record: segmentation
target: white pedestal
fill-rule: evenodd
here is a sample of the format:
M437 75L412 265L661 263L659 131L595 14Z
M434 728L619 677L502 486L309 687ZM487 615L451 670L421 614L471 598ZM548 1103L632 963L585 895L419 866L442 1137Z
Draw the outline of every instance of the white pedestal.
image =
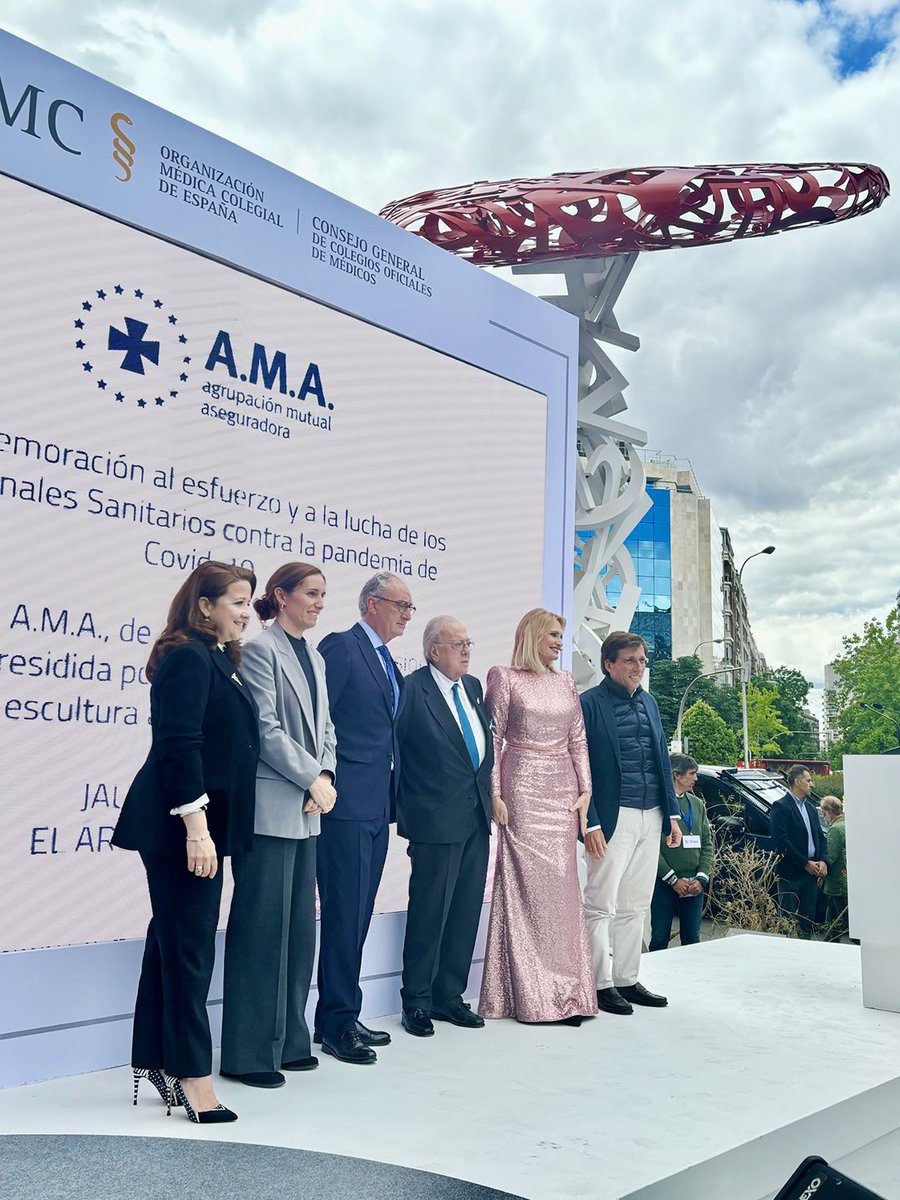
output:
M863 999L865 1007L900 1013L900 926L897 921L894 891L897 868L897 835L900 794L900 756L873 755L844 757L847 846L848 896L851 936L860 940Z

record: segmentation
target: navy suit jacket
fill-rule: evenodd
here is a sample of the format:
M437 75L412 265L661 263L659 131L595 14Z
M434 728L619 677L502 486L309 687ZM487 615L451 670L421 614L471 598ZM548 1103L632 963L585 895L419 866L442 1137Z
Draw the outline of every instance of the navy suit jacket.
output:
M797 879L805 873L806 865L810 860L827 862L827 842L821 827L817 810L807 799L804 803L812 832L815 851L811 859L808 853L808 838L807 831L793 796L780 798L772 807L770 818L771 835L780 858L775 868L776 876L789 879Z
M398 833L414 842L453 843L466 841L471 832L472 807L481 806L489 830L491 820L490 777L494 762L492 738L483 703L482 687L478 679L470 675L463 675L460 682L481 724L485 740L485 755L476 772L463 737L428 665L412 673L406 681L403 712L399 722L399 737L404 764L397 802Z
M622 782L620 749L616 719L606 676L601 683L582 694L580 698L584 717L593 788L587 820L588 827L600 825L607 840L613 836L618 819ZM664 822L669 815L678 812L667 744L657 704L649 693L643 692L644 703L653 731L654 754L660 777Z
M393 820L396 788L400 778L400 749L398 744L396 719L393 714L393 693L382 662L364 630L356 625L349 630L327 635L317 647L325 662L328 699L337 742L335 781L338 802L323 819L370 821L386 818ZM397 719L402 711L405 689L403 678L395 662L394 667L400 691Z

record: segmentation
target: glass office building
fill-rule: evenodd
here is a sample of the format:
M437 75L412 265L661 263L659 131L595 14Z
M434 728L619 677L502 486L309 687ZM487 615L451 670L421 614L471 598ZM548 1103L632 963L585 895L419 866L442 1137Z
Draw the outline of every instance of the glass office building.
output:
M702 494L689 463L680 463L668 456L656 455L645 459L646 485L650 508L624 543L634 565L641 597L629 629L644 637L656 661L697 653L705 670L711 671L728 658L729 647L724 622L722 536L709 501ZM614 575L606 586L607 599L616 606L621 596L621 579ZM579 532L577 551L593 535L588 531Z
M654 658L669 660L672 656L672 580L671 557L671 491L650 487L647 492L652 505L624 543L636 567L637 583L642 590L638 606L630 630L644 637ZM607 597L612 604L617 604L621 591L621 580L616 576L607 586ZM593 535L592 531L578 531L579 546Z
M654 659L668 659L672 658L672 582L671 495L669 491L650 487L647 492L652 505L624 543L635 564L638 585L641 589L641 596L630 629L644 638ZM618 599L621 586L618 578L611 582L608 594L614 604Z

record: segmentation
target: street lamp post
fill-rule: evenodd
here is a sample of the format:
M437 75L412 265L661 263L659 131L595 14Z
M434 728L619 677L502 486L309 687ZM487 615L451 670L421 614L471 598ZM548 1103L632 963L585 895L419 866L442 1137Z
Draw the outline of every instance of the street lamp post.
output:
M750 760L747 703L747 688L751 666L748 658L741 666L741 690L742 704L743 738L744 745L743 754L744 767L750 766ZM770 555L775 552L776 546L770 545L752 554L746 558L739 569L737 579L738 590L740 593L742 572L749 561L754 558L761 555Z
M724 643L726 639L724 638L718 638L701 641L694 649L692 657L697 657L699 649L708 644L715 645L719 645Z
M686 699L693 685L701 679L711 677L716 675L728 673L729 668L722 668L709 672L705 672L694 677L688 684L682 696L678 712L675 735L673 739L673 745L677 753L682 752L682 722L685 706Z

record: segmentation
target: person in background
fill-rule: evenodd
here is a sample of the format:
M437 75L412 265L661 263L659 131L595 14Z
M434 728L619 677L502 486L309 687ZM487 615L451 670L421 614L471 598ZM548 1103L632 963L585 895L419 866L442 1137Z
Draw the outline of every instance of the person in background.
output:
M135 1103L140 1078L147 1078L169 1104L177 1100L192 1121L207 1124L234 1121L237 1115L218 1102L212 1083L212 1044L206 1006L215 955L215 940L222 888L221 858L249 847L253 834L256 767L259 753L258 713L253 697L238 673L241 658L240 641L249 620L256 579L251 570L209 560L199 565L184 582L171 603L165 628L151 650L148 665L152 736L150 752L127 793L112 840L114 846L139 852L146 871L152 914L147 934L135 1008L132 1051Z
M403 634L415 611L409 590L401 578L385 571L370 578L359 593L359 621L348 631L329 634L318 646L325 661L328 696L337 739L336 789L341 801L322 821L318 847L317 873L321 910L318 993L313 1041L321 1042L323 1052L350 1064L370 1064L378 1061L374 1047L390 1043L388 1032L369 1029L359 1021L363 997L359 982L364 946L385 861L401 768L396 724L403 707L404 680L388 649L388 643Z
M672 849L681 844L681 828L665 736L656 702L641 686L648 663L647 645L639 635L616 630L606 637L600 651L604 680L581 696L594 787L585 841L587 876L584 892L585 915L592 946L599 1008L606 1013L632 1015L634 1006L664 1007L668 998L652 993L638 982L645 915L651 904L661 836Z
M846 852L846 836L843 803L837 796L828 795L822 798L820 809L822 815L828 824L827 839L828 872L823 883L823 890L827 898L826 913L829 940L837 941L849 933Z
M513 1017L524 1023L563 1023L580 1026L582 1018L596 1014L590 950L581 907L577 867L577 838L584 830L591 783L582 717L573 676L555 665L561 651L565 620L539 607L524 614L516 631L511 667L492 667L487 678L487 704L492 720L495 762L491 780L493 818L499 829L494 885L479 1010L484 1018Z
M490 778L493 765L493 747L479 680L468 673L472 643L465 627L451 616L436 616L427 623L422 639L426 664L405 680L405 701L397 732L404 765L397 800L397 831L409 840L411 870L403 958L402 1025L412 1035L422 1037L434 1034L433 1018L465 1028L483 1028L484 1021L464 1000L485 891L491 819Z
M807 798L811 790L811 774L803 765L794 764L787 773L789 794L773 803L770 818L771 835L779 858L775 868L779 905L783 912L797 918L800 936L811 938L815 919L818 885L828 875L828 858L825 838L816 809Z
M260 759L257 767L254 835L250 851L238 850L231 856L234 888L225 941L221 1074L253 1087L274 1088L285 1084L283 1072L315 1069L305 1013L315 955L316 934L315 903L316 845L321 816L334 808L335 734L329 711L323 659L305 636L314 629L325 603L326 583L319 567L305 562L289 562L276 569L254 606L261 621L273 623L243 648L242 675L259 709Z
M703 800L692 793L699 767L695 759L683 754L672 754L670 758L675 793L679 809L679 823L682 835L680 847L669 847L666 837L661 837L657 878L651 903L651 937L649 949L653 951L668 948L673 918L678 917L680 942L682 946L699 943L705 890L708 886L715 854L712 834Z

